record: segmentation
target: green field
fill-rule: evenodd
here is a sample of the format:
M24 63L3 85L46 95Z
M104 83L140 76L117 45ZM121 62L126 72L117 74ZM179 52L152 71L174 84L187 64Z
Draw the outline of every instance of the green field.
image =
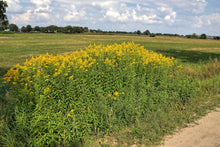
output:
M0 34L0 146L70 146L109 146L113 145L117 146L140 145L152 145L159 144L165 135L170 134L177 128L181 128L203 115L220 104L220 41L212 40L190 39L182 37L168 37L160 36L152 37L141 35L113 35L91 34L52 34L28 33L26 34ZM82 50L90 44L96 44L86 51L74 54L74 51ZM22 65L11 69L4 81L3 76L12 67L18 63ZM108 45L118 43L107 48L103 46L99 48L99 44ZM166 57L147 51L145 49L160 53ZM53 55L39 56L48 53ZM59 54L66 56L51 56ZM32 56L39 57L31 60ZM174 57L176 64L170 57ZM128 44L122 42L135 42ZM144 49L135 44L140 44ZM24 65L25 59L29 60Z
M0 68L8 68L17 63L23 63L27 58L29 59L33 56L37 56L40 54L44 54L48 52L50 54L54 54L67 53L82 49L90 44L99 44L101 43L105 45L108 44L119 43L133 41L144 46L147 50L153 50L162 54L174 57L182 62L191 63L197 63L200 61L206 61L210 58L220 58L220 41L212 40L190 39L178 37L163 37L159 36L153 37L133 35L86 35L78 34L80 35L62 34L8 34L2 35L1 33L0 38Z

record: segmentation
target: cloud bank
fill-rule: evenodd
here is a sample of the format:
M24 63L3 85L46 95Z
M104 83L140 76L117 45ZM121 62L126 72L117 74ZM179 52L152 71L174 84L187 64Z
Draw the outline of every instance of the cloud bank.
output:
M219 35L220 31L220 11L218 11L220 7L218 0L212 0L210 3L209 0L184 0L186 1L178 0L126 0L79 0L27 0L6 0L9 6L7 10L7 13L10 23L15 23L20 26L30 24L33 26L45 26L54 24L60 26L72 25L75 26L86 26L92 29L98 29L114 31L132 31L139 30L144 31L148 28L151 32L172 33L186 34L195 33L205 33L213 35Z

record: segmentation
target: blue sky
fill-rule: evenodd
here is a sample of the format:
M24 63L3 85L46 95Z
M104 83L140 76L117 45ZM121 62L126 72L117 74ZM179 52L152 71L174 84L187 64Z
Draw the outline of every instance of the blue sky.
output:
M132 31L141 30L142 32L148 29L150 32L159 33L175 33L184 35L193 33L200 34L205 33L209 35L220 35L220 0L6 0L8 4L7 15L10 23L15 23L20 27L29 24L33 27L36 26L46 26L50 25L65 26L69 25L78 26L89 27L89 29L99 29L107 31Z

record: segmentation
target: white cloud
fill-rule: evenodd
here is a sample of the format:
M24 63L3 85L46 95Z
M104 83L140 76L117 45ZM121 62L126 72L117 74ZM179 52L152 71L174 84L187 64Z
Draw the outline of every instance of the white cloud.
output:
M134 21L141 21L142 22L151 24L152 23L161 23L161 21L158 21L156 20L157 16L156 14L151 15L147 15L143 14L138 15L134 9L133 9L132 13L132 17Z
M214 14L199 16L200 17L196 16L195 19L195 24L192 26L196 28L208 27L206 26L211 26L211 25L220 27L220 14L218 13L212 13Z
M49 6L51 4L51 0L30 0L31 2L39 7L42 6Z
M115 22L117 21L122 22L128 21L130 16L131 16L131 15L128 10L124 10L123 12L120 12L112 8L111 8L107 10L106 11L104 16L104 20L105 19Z
M64 10L68 13L67 14L64 18L64 20L69 21L75 21L82 20L86 19L86 12L83 10L77 10L75 6L76 5L71 5L70 9L68 9Z
M25 23L29 23L31 19L30 18L32 15L32 10L29 10L23 14L12 15L12 17L11 22L14 23L19 24L23 24L25 21Z
M151 0L89 0L25 0L7 0L9 6L7 10L8 16L10 23L15 23L21 26L29 24L34 25L44 26L48 24L53 24L61 26L70 25L77 25L88 26L89 28L96 29L115 30L122 29L126 31L133 31L139 29L150 29L163 32L165 30L185 30L190 31L184 28L189 28L197 30L202 29L205 27L210 27L214 25L220 27L220 16L219 9L215 10L206 9L208 4L212 1L200 0ZM219 30L216 26L215 29Z
M37 20L48 19L50 19L50 14L52 11L51 6L50 8L51 0L30 0L32 3L36 5L36 6L33 11L32 16L34 18Z
M14 13L18 13L22 12L22 7L19 3L21 2L18 0L7 0L7 2L8 6L7 11Z
M169 24L173 24L175 21L177 14L174 10L173 12L173 9L168 7L159 7L158 10L162 12L161 13L165 15L164 17L164 21L165 19L168 23Z

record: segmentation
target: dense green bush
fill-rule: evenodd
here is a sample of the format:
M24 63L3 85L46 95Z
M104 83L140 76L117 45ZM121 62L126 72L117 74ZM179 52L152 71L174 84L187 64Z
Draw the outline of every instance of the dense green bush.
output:
M14 34L14 32L12 31L0 31L0 34Z
M13 109L8 114L7 118L2 124L1 140L7 140L6 142L14 143L15 146L22 145L28 146L32 145L43 146L59 146L82 144L92 135L111 133L126 126L148 121L152 123L153 117L161 111L161 114L169 114L169 111L177 111L184 110L186 105L197 92L199 87L197 82L191 78L183 76L181 73L182 67L177 65L173 58L168 58L154 52L148 51L141 46L133 43L124 43L105 46L99 45L91 45L83 51L77 52L67 55L59 55L55 56L46 54L46 55L37 57L25 62L24 65L16 65L9 70L5 77L4 83L10 87L10 96L12 99ZM155 122L155 126L162 125L158 122ZM9 137L8 139L6 134L14 134Z

